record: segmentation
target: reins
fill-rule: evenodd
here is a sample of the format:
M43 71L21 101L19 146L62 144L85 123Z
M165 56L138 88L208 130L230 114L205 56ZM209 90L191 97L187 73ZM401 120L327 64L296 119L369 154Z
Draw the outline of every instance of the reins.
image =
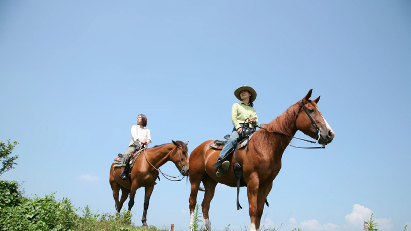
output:
M144 149L144 155L147 162L156 170L161 173L164 177L165 178L168 180L173 181L180 181L185 177L181 175L181 171L179 168L180 174L180 175L176 177L174 176L169 175L164 173L158 168L155 167L148 159L146 155L146 149ZM182 176L182 178L180 179L174 180L179 177ZM181 162L181 158L179 158L180 160L180 165L182 168ZM174 148L173 150L171 150L168 154L172 151L175 150ZM175 179L170 179L170 178L174 178ZM180 154L181 156L181 153Z
M269 131L263 127L261 127L257 125L254 126L259 127L261 128L259 129L263 129L267 131L267 132L271 132L277 134L289 137L293 139L296 139L304 141L315 144L318 144L318 142L320 138L320 134L321 130L316 123L309 113L307 108L304 106L309 102L304 103L301 103L294 123L296 127L296 122L300 113L302 107L316 129L317 131L317 140L315 141L308 140L289 135L274 131ZM325 147L325 145L314 147L300 147L289 144L289 146L296 148L307 149L317 149L321 148L324 149Z

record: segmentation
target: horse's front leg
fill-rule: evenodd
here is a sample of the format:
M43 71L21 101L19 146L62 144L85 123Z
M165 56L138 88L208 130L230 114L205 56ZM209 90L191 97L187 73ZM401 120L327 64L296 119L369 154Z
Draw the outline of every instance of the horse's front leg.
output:
M121 191L122 192L120 200L116 206L117 212L120 212L122 207L124 203L128 197L130 191L128 189L122 188Z
M271 190L272 186L272 182L262 185L260 185L259 188L257 202L257 210L256 225L256 229L259 230L260 226L261 219L263 212L266 199L268 195ZM265 227L264 230L267 230L268 228L269 227Z
M147 222L146 224L147 219L146 219L148 207L149 207L149 201L154 188L155 183L153 185L145 187L145 191L144 208L143 213L142 220L141 220L143 224L142 227L148 227Z
M252 174L252 176L250 176L250 179L247 185L247 192L249 203L249 213L251 221L250 227L250 231L258 231L259 229L260 221L258 218L258 206L257 201L258 197L259 185L259 179L257 175L258 174Z

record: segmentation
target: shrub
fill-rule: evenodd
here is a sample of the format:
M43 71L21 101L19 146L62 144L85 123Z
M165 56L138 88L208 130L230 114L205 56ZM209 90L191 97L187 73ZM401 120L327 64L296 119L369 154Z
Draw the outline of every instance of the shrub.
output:
M9 207L17 206L19 204L22 197L23 192L20 191L18 182L14 181L6 181L0 180L0 209L4 208Z
M54 194L46 195L45 198L41 198L37 197L33 199L22 197L18 206L8 207L1 210L2 214L0 218L0 224L1 230L72 230L76 227L76 223L79 218L69 199L64 198L60 201L55 200Z

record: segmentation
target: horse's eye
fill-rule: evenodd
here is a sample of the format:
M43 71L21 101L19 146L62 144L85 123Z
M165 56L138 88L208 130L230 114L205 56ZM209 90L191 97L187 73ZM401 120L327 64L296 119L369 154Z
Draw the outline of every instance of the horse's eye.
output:
M316 111L313 109L309 109L307 110L311 113L314 113Z

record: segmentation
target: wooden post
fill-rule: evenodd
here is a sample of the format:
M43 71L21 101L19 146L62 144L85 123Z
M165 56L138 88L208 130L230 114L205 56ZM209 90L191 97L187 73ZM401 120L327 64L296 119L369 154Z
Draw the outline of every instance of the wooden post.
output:
M174 224L171 224L171 231L174 231Z

